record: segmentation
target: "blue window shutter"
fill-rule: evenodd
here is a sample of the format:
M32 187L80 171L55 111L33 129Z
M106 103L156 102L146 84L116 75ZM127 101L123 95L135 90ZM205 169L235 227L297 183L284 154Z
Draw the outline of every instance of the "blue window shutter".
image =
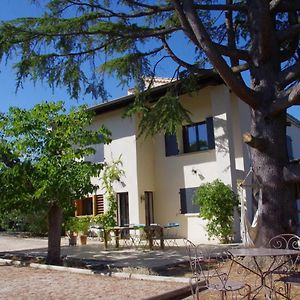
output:
M287 146L288 156L289 160L293 160L294 159L293 152L292 139L291 137L287 135Z
M176 134L165 134L165 152L166 156L173 156L178 154L179 153L177 141Z
M180 196L181 210L181 214L190 213L199 213L199 205L194 204L193 201L193 197L194 193L197 188L195 187L193 188L181 188L180 191Z
M180 189L180 210L181 214L183 214L187 213L186 195L185 190L186 189Z
M208 143L208 148L210 149L214 149L215 147L215 141L214 132L213 117L208 117L206 120L207 133Z

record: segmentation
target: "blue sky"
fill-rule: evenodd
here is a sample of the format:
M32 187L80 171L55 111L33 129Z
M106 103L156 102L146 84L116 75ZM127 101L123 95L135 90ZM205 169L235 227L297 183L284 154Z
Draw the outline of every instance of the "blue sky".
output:
M82 104L92 105L98 103L90 97L83 97L77 101L70 99L65 89L61 88L58 88L54 90L50 89L46 84L38 83L35 85L29 81L24 84L23 89L19 89L17 93L15 93L16 86L15 75L14 71L12 69L12 64L10 61L6 66L3 61L0 66L1 73L0 74L1 90L0 111L6 111L11 106L17 106L25 108L31 108L33 105L42 101L55 101L62 100L66 102L67 106ZM9 20L18 17L33 16L37 16L43 13L43 8L35 5L30 5L30 0L1 0L0 20ZM106 88L112 99L127 95L127 88L121 89L115 79L106 78ZM300 106L295 106L288 110L294 116L300 120ZM159 70L160 76L167 76L169 70L161 66ZM187 49L184 47L179 47L178 54Z

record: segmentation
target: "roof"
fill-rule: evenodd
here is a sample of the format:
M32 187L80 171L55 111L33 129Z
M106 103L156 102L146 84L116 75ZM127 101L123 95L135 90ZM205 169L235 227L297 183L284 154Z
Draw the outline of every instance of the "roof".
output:
M125 107L134 102L135 98L135 94L130 94L117 99L95 105L88 108L88 111L95 111L96 115L110 111L116 110ZM223 83L222 79L214 73L210 73L199 76L199 89L209 86L218 85ZM160 97L163 96L168 89L177 85L180 85L180 80L172 82L155 87L150 89L150 95L154 102L156 100ZM287 119L296 126L300 127L300 121L296 118L289 114L287 114Z
M131 94L126 96L113 100L96 105L88 108L89 111L95 111L96 115L111 111L125 107L134 102L135 98L135 94ZM181 80L177 80L172 82L155 87L150 89L149 91L151 98L155 101L166 93L166 91L172 87L179 87L179 91L181 89L182 94L185 92L181 88ZM217 74L213 73L208 73L202 75L198 77L199 89L209 86L218 85L223 83L222 79Z
M293 116L289 114L287 114L287 117L288 121L289 121L295 125L299 127L300 127L300 121L296 118Z

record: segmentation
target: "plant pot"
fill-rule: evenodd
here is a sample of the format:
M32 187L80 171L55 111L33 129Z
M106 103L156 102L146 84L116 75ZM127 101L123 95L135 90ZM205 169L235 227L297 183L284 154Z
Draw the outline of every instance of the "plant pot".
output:
M80 235L80 239L81 245L86 245L87 243L87 235Z
M69 237L69 246L76 246L77 244L77 236L76 235L72 235L70 236Z

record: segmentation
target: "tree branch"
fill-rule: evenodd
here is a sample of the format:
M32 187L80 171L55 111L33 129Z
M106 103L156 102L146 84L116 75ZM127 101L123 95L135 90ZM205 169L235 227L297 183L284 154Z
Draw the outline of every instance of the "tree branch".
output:
M279 5L282 0L272 0L269 5L270 9L270 11L272 11Z
M274 102L271 107L270 111L271 115L275 115L280 113L284 110L294 105L299 105L300 103L300 83L297 84L297 85L283 92L287 95L279 99Z
M253 108L257 107L259 100L258 94L250 89L240 80L237 77L232 71L223 58L219 52L215 49L214 45L211 40L202 23L199 19L197 14L194 9L192 0L186 0L182 1L183 5L181 7L181 1L177 0L173 0L175 5L176 10L179 16L182 23L182 27L189 31L191 28L195 35L196 39L196 43L205 53L217 71L229 88L233 90L236 95L246 103Z
M255 137L248 132L247 132L243 134L243 141L248 145L253 148L257 149L260 151L262 151L266 149L267 144L267 140L264 138L259 137Z
M296 25L291 26L288 28L282 31L277 32L276 35L279 42L283 42L287 40L293 39L294 38L300 34L300 24L296 24Z
M194 7L195 9L200 10L219 11L247 11L247 9L246 5L242 4L195 4ZM160 11L161 7L161 6L145 4L138 1L127 0L126 2L130 4L138 6L144 8ZM168 8L166 5L165 9L171 10L175 10L173 6L169 6Z
M20 161L17 157L17 159L12 158L12 157L11 153L7 152L7 149L4 153L3 149L1 149L0 156L0 160L6 167L11 168L15 166L16 164L20 162Z
M275 7L274 11L277 12L287 12L291 11L293 12L299 10L300 10L300 1L298 0L292 0L294 1L286 0L282 0L281 3L280 3Z
M6 24L7 30L12 31L17 30L20 34L20 32L28 35L26 41L34 40L39 38L50 37L56 38L57 37L79 36L81 35L85 36L90 35L90 36L97 35L103 35L103 36L107 35L110 37L114 37L126 39L140 39L152 37L158 37L175 32L182 29L179 27L159 28L142 29L144 28L128 28L128 30L116 31L115 32L110 29L104 30L100 29L94 30L86 30L67 32L63 32L51 33L47 31L40 31L39 29L31 30ZM11 43L16 44L21 43L26 40L19 39L21 40L15 39L14 41L14 35L11 40Z
M299 79L300 75L300 60L293 65L287 68L280 72L278 80L278 84L281 90L282 89L291 83L296 80Z
M300 182L300 165L298 164L292 164L285 166L283 169L283 178L285 182L290 183L296 183Z
M271 17L269 12L269 8L268 1L254 0L247 0L248 8L248 21L250 29L249 28L252 39L251 51L252 57L252 61L256 67L260 65L265 63L271 59L274 50L272 47L272 22Z
M250 55L248 51L244 50L242 50L225 46L225 45L214 43L212 43L219 51L221 54L232 58L235 59L240 59L245 61L249 61L250 59Z
M184 61L177 56L175 54L169 46L165 39L166 38L162 38L162 42L164 46L165 49L169 55L178 65L182 66L187 69L191 71L192 72L198 74L201 69L199 68L195 65L190 64Z
M225 14L225 23L227 31L228 43L228 47L231 49L236 49L235 31L233 27L233 15L232 11L226 11ZM239 63L239 58L237 57L230 57L231 66L237 66ZM232 4L232 0L226 0L226 4Z

